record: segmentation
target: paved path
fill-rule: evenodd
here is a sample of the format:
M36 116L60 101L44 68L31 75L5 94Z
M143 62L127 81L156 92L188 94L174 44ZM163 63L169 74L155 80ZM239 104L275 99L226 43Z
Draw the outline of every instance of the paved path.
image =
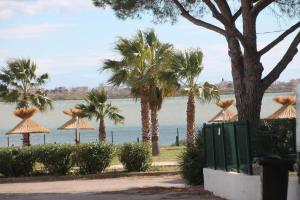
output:
M92 180L80 180L62 181L44 182L22 183L10 183L0 184L0 194L3 193L49 193L53 192L58 193L69 193L92 192L102 192L115 191L126 190L132 188L155 187L153 186L164 187L181 187L185 186L184 181L178 176L160 176L156 177L130 177L102 179Z
M200 189L203 194L199 195L199 191L195 192L187 192L188 187L186 187L184 181L178 176L159 176L157 177L135 177L89 180L56 181L51 182L27 183L20 183L0 184L0 199L5 200L78 200L82 199L87 200L104 200L108 199L113 200L121 199L128 200L137 200L141 199L145 200L156 199L191 199L189 200L198 199L214 199L211 194L205 192L201 187ZM179 194L181 197L177 198Z

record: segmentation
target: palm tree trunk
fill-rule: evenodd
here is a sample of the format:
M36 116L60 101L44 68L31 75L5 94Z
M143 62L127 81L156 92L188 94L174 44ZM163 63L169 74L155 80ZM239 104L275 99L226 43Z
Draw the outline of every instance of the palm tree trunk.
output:
M151 109L151 118L152 134L152 155L154 156L158 156L160 154L159 141L159 132L158 115L158 111L156 106L153 106L155 107Z
M141 105L141 112L142 130L142 141L148 143L150 143L150 109L148 97L147 93L147 89L145 87L141 87L140 91Z
M193 145L195 142L195 101L194 94L192 93L190 93L188 97L187 108L187 141L187 145L188 147Z
M99 141L101 142L105 142L106 140L106 134L105 127L104 118L100 118L99 127Z
M24 133L23 136L23 146L30 146L30 134L28 133Z

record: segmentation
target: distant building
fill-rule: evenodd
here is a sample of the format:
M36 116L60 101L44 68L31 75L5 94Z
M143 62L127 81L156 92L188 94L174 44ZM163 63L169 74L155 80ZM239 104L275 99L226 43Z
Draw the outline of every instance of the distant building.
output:
M54 89L53 92L63 93L68 92L68 89L64 87L58 87Z
M87 93L89 90L90 89L86 86L79 86L81 87L77 87L71 88L71 92L74 93L80 93L78 94Z

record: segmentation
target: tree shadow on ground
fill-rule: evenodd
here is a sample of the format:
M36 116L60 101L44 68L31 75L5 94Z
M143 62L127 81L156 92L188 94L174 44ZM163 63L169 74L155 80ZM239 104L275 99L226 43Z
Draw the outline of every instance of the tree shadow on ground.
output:
M209 192L204 190L202 186L189 186L185 187L173 187L169 188L161 187L137 188L121 191L103 192L99 193L95 192L87 193L51 193L19 194L0 194L0 199L3 200L84 200L120 200L118 199L127 200L176 200L174 199L183 200L223 200L223 199L216 197Z

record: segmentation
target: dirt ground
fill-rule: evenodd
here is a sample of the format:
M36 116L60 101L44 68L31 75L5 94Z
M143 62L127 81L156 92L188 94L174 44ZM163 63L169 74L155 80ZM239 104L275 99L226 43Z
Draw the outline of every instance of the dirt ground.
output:
M157 177L147 177L113 178L108 179L86 180L60 181L33 183L10 183L0 184L0 199L3 200L83 200L120 200L118 199L127 200L154 200L158 199L169 200L175 199L204 200L221 200L221 198L214 197L211 193L204 191L203 187L199 186L196 187L186 186L183 180L178 176L159 176Z

